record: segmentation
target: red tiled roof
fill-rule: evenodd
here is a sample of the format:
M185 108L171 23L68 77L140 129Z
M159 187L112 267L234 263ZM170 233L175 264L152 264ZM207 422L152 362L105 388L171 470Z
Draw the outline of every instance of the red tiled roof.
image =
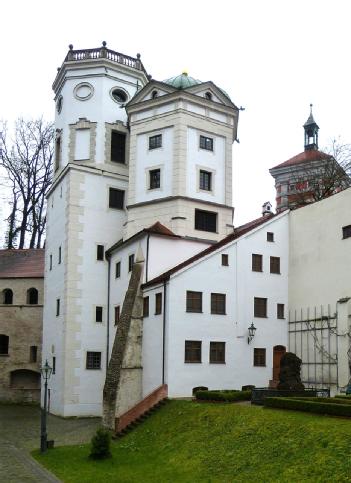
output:
M7 249L5 250L0 250L0 278L44 278L44 249Z
M286 161L280 164L273 167L272 169L291 166L313 161L326 160L332 158L332 156L318 150L311 149L302 152Z
M146 287L165 281L169 279L171 275L200 259L224 246L232 241L249 232L255 228L263 224L267 221L271 219L277 215L266 215L251 221L234 229L234 232L230 234L215 244L208 247L202 251L188 259L184 261L167 271L142 285L142 288Z

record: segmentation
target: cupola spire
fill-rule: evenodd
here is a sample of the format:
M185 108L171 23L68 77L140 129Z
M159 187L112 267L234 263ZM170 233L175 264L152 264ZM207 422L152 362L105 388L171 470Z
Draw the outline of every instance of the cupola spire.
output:
M318 133L319 127L315 121L313 117L312 109L313 105L311 103L310 106L310 114L306 122L303 127L304 127L304 146L305 150L312 150L310 149L318 150Z

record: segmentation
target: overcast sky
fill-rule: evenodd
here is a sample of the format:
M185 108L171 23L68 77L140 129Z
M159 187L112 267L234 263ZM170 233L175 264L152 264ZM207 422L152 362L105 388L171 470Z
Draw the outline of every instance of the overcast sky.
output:
M211 80L229 94L236 105L246 107L240 114L238 136L240 144L234 143L233 150L235 226L259 216L262 203L270 200L275 207L273 181L267 169L303 151L303 125L309 114L309 103L314 104L314 116L320 128L320 147L327 145L332 138L340 136L344 142L351 142L349 114L351 110L350 81L350 23L351 1L280 0L152 1L135 0L128 2L106 0L102 2L63 0L58 2L37 0L27 1L13 0L2 4L0 37L1 41L0 118L12 121L18 116L35 117L42 115L49 120L53 119L54 113L53 93L51 87L57 68L62 63L71 42L76 49L97 47L106 39L108 48L133 56L139 52L146 69L156 80L163 80L187 70L189 75L204 81Z

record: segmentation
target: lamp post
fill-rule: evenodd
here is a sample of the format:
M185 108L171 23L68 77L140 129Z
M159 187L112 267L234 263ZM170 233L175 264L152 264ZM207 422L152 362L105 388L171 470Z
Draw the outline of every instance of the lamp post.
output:
M49 365L47 359L44 366L41 369L41 373L44 379L44 404L41 410L41 440L40 449L41 453L46 452L47 448L47 439L46 424L47 402L47 382L51 375L53 369Z
M248 344L250 344L251 340L254 338L256 330L257 330L252 321L250 328L249 326L248 331L249 335L247 341L248 339Z

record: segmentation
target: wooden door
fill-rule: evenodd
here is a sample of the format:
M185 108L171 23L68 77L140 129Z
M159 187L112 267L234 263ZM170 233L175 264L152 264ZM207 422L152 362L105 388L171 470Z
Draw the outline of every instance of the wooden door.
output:
M286 352L286 348L283 346L278 345L278 346L273 347L273 380L275 381L279 381L280 365L280 361L282 357Z

